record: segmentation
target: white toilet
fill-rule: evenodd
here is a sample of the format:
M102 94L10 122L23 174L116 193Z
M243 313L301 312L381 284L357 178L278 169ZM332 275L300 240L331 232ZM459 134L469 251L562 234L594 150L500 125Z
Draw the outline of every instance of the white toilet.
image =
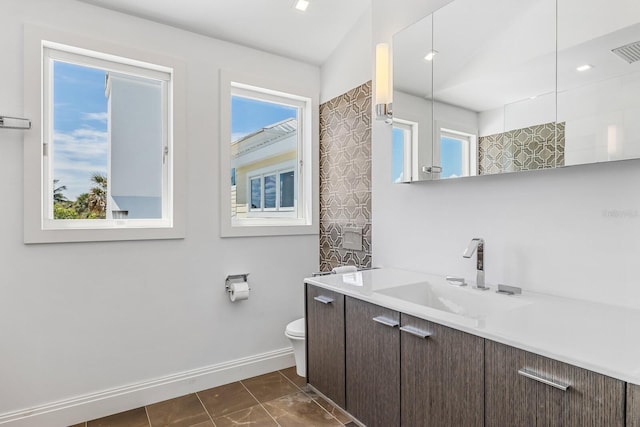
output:
M291 322L286 326L285 334L291 341L294 350L294 354L296 365L296 371L298 376L306 377L305 340L305 318L301 318Z

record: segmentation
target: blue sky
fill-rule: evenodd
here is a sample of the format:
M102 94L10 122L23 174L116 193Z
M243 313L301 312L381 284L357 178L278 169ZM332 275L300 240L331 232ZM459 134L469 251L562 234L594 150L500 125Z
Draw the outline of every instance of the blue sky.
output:
M446 178L456 176L462 176L462 144L460 140L446 137L441 137L441 165L443 169L441 174L441 178Z
M244 136L269 125L279 122L283 120L296 117L297 112L297 108L236 96L232 96L231 104L232 110L232 124L231 122L232 141L235 141Z
M440 177L445 178L456 176L462 176L462 166L461 162L462 156L462 145L460 141L452 138L442 137L440 144L440 159L435 159L435 164L443 167ZM393 137L392 144L392 178L393 182L402 182L403 167L404 159L404 144L403 140L404 136L402 130L398 128L394 128L392 133Z
M404 135L402 130L398 128L394 128L392 134L393 141L392 142L392 178L393 182L402 182L403 178L404 148Z
M56 61L53 66L54 91L53 98L54 107L53 116L54 127L53 172L54 179L59 179L57 186L66 186L65 196L70 200L75 200L78 195L89 191L91 187L90 177L94 173L106 174L107 168L107 99L105 95L105 71Z

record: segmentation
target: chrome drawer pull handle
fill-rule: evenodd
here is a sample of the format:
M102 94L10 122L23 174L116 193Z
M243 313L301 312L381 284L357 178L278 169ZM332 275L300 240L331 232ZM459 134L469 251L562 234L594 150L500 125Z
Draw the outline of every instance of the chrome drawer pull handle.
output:
M392 319L390 319L384 316L378 316L371 319L374 321L383 325L391 327L395 327L399 326L399 322Z
M571 385L560 382L550 380L539 375L525 368L521 368L517 373L523 376L535 380L542 383L553 387L563 391L567 391Z
M405 332L415 336L418 337L425 339L432 335L432 333L423 330L412 326L403 326L399 329L403 332Z
M322 295L314 297L314 301L315 300L324 304L330 304L335 301L334 300L334 299L330 297Z

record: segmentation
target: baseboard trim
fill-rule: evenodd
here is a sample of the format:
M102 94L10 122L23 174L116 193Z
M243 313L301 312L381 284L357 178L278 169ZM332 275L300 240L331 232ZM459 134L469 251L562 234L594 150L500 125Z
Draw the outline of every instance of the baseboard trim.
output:
M76 397L17 411L0 414L0 425L16 427L67 426L139 407L258 375L290 367L295 365L293 349L289 347L248 357L182 372L151 380Z

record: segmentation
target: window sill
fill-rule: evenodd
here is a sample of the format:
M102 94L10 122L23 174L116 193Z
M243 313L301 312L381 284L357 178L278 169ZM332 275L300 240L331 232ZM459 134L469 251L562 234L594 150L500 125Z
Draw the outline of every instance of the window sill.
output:
M249 219L235 220L230 224L222 224L221 237L247 237L270 236L299 235L319 235L319 229L317 225L305 223L304 220L296 220L289 218L278 219L276 218L247 218Z

